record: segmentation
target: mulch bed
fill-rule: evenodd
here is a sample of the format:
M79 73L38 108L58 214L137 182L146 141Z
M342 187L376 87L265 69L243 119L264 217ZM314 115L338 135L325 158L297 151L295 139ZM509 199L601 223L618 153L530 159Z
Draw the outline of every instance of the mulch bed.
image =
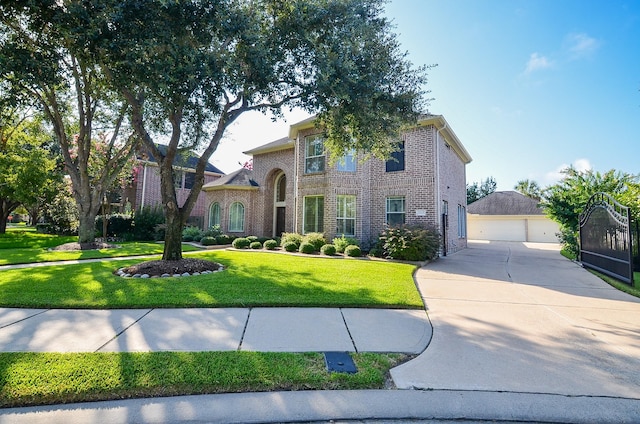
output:
M196 272L201 273L204 271L216 271L223 266L214 262L199 259L189 258L184 258L176 261L165 261L159 260L149 261L133 265L122 269L125 273L133 275L138 274L147 274L153 276L159 276L165 274L170 274L170 275L187 273L192 274Z
M56 251L65 251L88 250L94 250L103 249L116 248L119 246L111 244L100 242L85 243L71 242L54 247L49 250Z

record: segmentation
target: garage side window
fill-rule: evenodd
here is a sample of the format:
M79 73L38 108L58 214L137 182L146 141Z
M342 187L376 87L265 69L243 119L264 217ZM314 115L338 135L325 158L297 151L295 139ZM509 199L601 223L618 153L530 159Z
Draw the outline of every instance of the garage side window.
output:
M461 238L465 238L467 237L466 222L466 207L462 205L458 204L458 237Z

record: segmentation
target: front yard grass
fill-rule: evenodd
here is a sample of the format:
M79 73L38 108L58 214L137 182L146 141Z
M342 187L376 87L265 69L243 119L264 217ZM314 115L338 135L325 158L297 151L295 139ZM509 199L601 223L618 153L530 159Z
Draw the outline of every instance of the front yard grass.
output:
M224 264L225 271L200 276L141 279L117 277L112 273L116 268L139 262L139 260L49 266L25 269L3 270L0 274L0 307L56 308L110 308L199 307L246 307L269 306L338 307L424 308L413 279L415 265L366 260L297 256L275 253L246 251L208 251L188 255Z
M41 262L92 259L115 257L161 254L163 250L163 244L151 242L123 242L113 243L121 247L110 249L75 251L50 251L49 249L63 244L77 241L77 236L62 236L38 233L33 228L24 227L8 228L6 233L0 235L0 265L24 264ZM201 250L188 244L183 244L183 251L187 252Z
M349 389L383 389L390 368L407 359L407 355L395 354L352 354L359 371L355 374L330 373L325 369L323 356L318 353L205 352L155 352L151 353L77 353L69 354L47 353L0 353L0 407L11 407L131 398L200 394L286 390Z
M299 256L265 252L243 251L208 251L188 255L221 263L227 268L219 273L193 277L141 279L115 277L113 270L141 260L60 265L0 271L0 307L73 308L229 307L272 306L381 307L424 308L413 280L414 265L378 261ZM0 407L11 407L118 399L197 394L286 390L355 389L380 389L385 387L391 368L409 359L408 355L363 353L351 354L359 371L355 374L330 373L326 370L323 355L318 353L200 352L151 352L147 353L0 353Z

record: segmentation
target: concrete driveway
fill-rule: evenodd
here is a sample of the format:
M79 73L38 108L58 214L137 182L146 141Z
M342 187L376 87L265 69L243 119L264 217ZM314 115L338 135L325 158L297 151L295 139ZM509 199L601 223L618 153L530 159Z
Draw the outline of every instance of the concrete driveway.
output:
M433 337L427 349L415 359L392 370L392 376L398 388L407 388L555 394L574 396L598 396L640 399L640 300L614 289L576 264L561 257L558 245L508 242L473 242L465 250L441 259L419 270L416 277L433 326Z

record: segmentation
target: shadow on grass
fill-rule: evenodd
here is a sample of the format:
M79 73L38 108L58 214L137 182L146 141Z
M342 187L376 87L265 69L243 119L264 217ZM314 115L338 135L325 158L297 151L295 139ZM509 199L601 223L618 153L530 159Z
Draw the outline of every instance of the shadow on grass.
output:
M0 271L0 306L40 308L107 308L202 307L302 306L345 307L380 307L423 308L422 302L413 282L411 265L348 260L321 261L325 267L318 267L320 261L274 254L265 259L266 263L253 263L252 258L241 252L209 252L193 256L222 263L227 270L219 273L181 278L126 279L112 275L115 269L138 261L105 262Z

